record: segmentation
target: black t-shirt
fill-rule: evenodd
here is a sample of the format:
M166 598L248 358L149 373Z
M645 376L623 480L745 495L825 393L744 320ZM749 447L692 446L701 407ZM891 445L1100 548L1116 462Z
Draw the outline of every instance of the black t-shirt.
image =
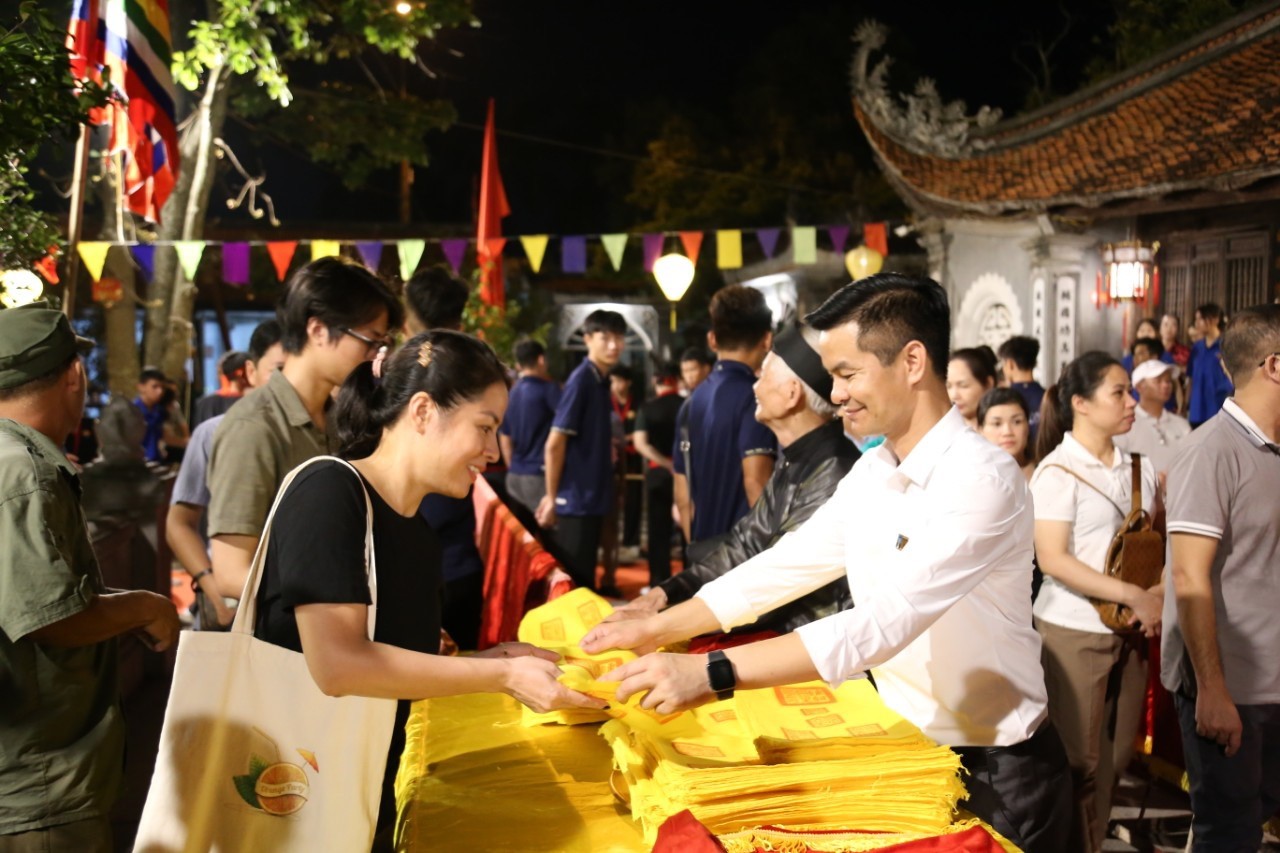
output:
M684 400L679 394L672 393L663 395L642 404L635 429L646 431L649 443L665 456L670 454L675 442L677 417Z
M295 606L317 603L369 603L364 550L367 513L359 479L339 462L323 461L308 466L288 487L272 522L265 567L259 592L255 637L295 651L302 651L294 610ZM417 513L410 517L399 516L365 481L373 511L373 533L379 598L374 640L423 653L438 653L440 643L441 611L441 548L435 533ZM379 824L394 816L393 782L405 741L404 733L410 702L399 701L384 781Z

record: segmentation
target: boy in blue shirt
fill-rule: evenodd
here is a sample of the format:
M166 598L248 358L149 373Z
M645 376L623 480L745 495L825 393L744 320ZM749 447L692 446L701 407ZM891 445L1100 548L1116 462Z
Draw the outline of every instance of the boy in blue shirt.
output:
M740 285L730 285L716 292L710 306L712 329L707 340L719 358L709 377L699 385L680 411L676 444L673 453L677 500L681 508L681 521L690 542L706 540L727 532L758 500L772 474L777 445L773 432L755 420L756 403L753 388L756 376L772 344L772 315L760 291Z
M507 466L506 489L510 496L533 513L545 494L545 446L561 394L559 386L550 378L543 345L532 339L516 343L514 354L520 375L510 393L506 416L499 430L499 441Z
M544 470L546 492L536 510L536 520L542 528L554 528L554 542L567 571L579 586L596 590L596 569L603 519L613 503L613 459L610 390L608 372L618 362L624 346L626 322L620 313L601 309L586 316L583 330L588 357L569 375L560 398L545 447Z

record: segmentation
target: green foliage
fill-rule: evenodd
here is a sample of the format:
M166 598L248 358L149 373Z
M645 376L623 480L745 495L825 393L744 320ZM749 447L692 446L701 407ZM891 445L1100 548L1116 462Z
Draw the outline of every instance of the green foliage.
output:
M243 117L255 120L260 131L295 144L301 144L312 161L338 167L345 185L351 189L362 185L374 170L405 160L419 166L427 166L429 160L424 142L428 132L447 129L456 119L456 111L450 102L439 100L425 100L412 95L385 93L379 98L368 90L337 82L325 82L319 90L294 90L295 100L288 110L274 109L275 103L254 88L233 99L233 109ZM384 132L369 133L370 128L388 129Z
M90 108L106 103L106 91L99 86L85 82L85 96L76 97L63 28L55 24L37 2L27 1L19 6L18 20L0 34L0 119L0 268L28 267L48 253L49 247L63 244L56 219L31 207L34 194L26 173L41 144L74 137Z
M552 325L551 321L537 322L543 312L525 312L519 303L508 300L505 309L486 304L480 297L479 278L475 275L468 301L463 313L463 330L486 341L504 363L514 364L514 347L517 342L529 337L546 345Z
M320 63L356 56L370 47L408 59L413 57L420 42L434 37L441 29L476 24L468 0L434 0L430 3L413 3L409 15L397 14L394 3L387 0L215 0L211 5L217 12L208 20L194 21L189 31L190 47L173 55L176 82L194 91L208 71L225 67L237 75L246 75L271 98L286 107L292 99L286 65L291 59Z
M1116 20L1107 28L1105 39L1098 39L1099 54L1086 65L1086 75L1095 83L1199 35L1250 6L1257 5L1258 0L1112 0Z

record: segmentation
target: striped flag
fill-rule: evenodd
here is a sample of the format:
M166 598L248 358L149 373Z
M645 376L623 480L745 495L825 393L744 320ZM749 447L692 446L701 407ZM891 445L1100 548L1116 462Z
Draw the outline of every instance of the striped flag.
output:
M100 80L101 70L106 69L116 99L99 115L90 115L93 122L111 124L109 152L125 152L124 188L129 210L151 221L159 222L160 210L176 182L179 154L175 120L175 88L170 70L171 46L168 0L74 0L68 38L73 76Z

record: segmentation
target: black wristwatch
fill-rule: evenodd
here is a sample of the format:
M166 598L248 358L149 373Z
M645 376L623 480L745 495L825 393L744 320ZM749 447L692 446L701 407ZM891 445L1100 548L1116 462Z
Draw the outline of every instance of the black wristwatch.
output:
M707 667L709 684L719 700L729 699L733 697L736 684L736 675L732 664L721 650L709 652Z

